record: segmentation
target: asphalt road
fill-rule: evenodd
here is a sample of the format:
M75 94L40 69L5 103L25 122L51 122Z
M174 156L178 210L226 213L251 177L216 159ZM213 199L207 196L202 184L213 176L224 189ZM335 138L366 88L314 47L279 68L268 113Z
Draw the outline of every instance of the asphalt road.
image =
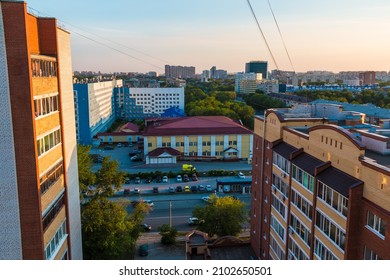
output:
M164 194L141 196L134 195L125 198L131 201L141 199L153 200L154 205L152 209L145 219L144 222L152 226L152 231L157 233L158 227L164 224L170 224L170 220L173 226L179 231L187 231L194 228L188 225L188 218L192 216L193 209L197 206L204 206L206 202L201 199L204 196L210 195L211 193L202 192L202 193L180 193L162 195ZM234 195L235 196L242 201L246 203L248 211L250 206L250 194L231 194L217 193L218 196ZM129 214L134 210L131 205L127 207Z

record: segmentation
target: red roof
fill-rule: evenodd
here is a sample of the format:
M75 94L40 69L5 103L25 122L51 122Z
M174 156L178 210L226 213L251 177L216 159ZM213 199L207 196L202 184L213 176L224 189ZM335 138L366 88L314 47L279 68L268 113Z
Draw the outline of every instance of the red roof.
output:
M149 152L148 156L151 157L157 157L165 153L167 153L171 155L172 156L179 156L182 154L179 151L170 147L160 147L162 148L157 148L150 152Z
M221 116L195 116L193 117L188 117L165 119L153 119L148 122L144 132L144 136L161 136L184 135L215 135L238 134L252 134L252 131L246 128L237 122L227 117Z
M137 125L130 122L127 123L118 129L121 132L139 132L139 127Z

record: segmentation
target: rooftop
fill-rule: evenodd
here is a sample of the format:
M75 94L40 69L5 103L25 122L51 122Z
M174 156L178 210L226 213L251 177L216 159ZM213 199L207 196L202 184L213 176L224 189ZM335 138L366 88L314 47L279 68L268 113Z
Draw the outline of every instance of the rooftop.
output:
M235 121L227 117L221 116L195 116L193 117L187 117L163 119L153 119L147 120L147 125L144 132L144 136L160 136L183 135L206 135L211 134L215 135L238 134L252 134L252 131Z

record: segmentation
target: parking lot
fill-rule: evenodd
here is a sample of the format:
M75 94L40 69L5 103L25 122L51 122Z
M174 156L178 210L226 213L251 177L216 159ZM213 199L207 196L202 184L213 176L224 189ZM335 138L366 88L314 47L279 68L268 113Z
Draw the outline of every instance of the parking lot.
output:
M206 172L210 170L221 170L244 171L247 173L251 171L252 167L253 166L246 161L228 162L217 161L211 162L202 162L198 161L192 162L179 162L175 164L147 164L143 161L131 161L129 154L138 149L137 144L132 147L117 147L113 145L113 150L106 150L100 147L98 148L95 147L91 148L91 154L97 154L105 157L109 156L113 159L119 161L119 168L123 171L128 173L149 172L158 170L162 172L180 172L183 163L189 163L195 166L198 172ZM93 171L97 171L100 167L102 165L98 163L94 164ZM143 152L139 155L144 159Z

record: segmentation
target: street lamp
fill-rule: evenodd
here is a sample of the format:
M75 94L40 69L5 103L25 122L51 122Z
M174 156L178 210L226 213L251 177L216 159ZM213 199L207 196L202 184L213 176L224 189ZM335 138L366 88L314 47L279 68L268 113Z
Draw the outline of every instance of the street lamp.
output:
M169 205L169 224L172 229L172 203L170 200Z

